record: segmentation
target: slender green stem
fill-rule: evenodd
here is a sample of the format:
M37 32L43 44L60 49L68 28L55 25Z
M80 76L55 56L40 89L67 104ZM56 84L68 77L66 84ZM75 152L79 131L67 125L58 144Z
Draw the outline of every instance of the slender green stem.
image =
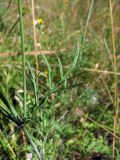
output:
M20 20L20 24L21 38L21 48L22 58L22 62L23 76L23 81L24 95L24 103L23 101L24 105L23 103L24 108L24 112L26 116L26 79L25 64L25 60L24 45L24 26L23 21L22 6L22 0L18 0L18 5Z
M33 147L36 154L39 160L42 160L42 158L40 154L36 145L32 139L31 135L29 133L26 128L23 128L24 131L32 146Z

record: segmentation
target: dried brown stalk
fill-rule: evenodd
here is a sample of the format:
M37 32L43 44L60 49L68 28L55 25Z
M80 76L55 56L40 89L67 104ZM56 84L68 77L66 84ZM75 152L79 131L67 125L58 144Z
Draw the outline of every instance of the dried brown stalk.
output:
M80 70L88 72L94 72L98 73L109 74L113 75L120 76L120 73L118 72L111 71L98 69L86 68L80 68Z
M109 0L110 12L111 25L112 33L112 43L113 53L114 67L114 72L117 72L117 67L116 56L116 52L115 39L114 28L113 15L113 11L112 0ZM118 109L117 94L117 77L115 73L114 78L114 85L115 83L114 92L114 127L113 127L114 129L113 134L116 134L117 125L118 117ZM113 141L112 152L112 158L115 159L115 153L116 139L117 138L113 137Z
M43 50L40 52L41 51L34 52L36 51L29 52L25 52L25 55L30 55L35 56L36 53L37 57L39 55L42 53L42 54L49 55L55 54L55 51L49 50ZM6 57L13 56L17 56L22 54L18 52L3 52L5 53L0 53L0 57L5 57L8 56Z
M104 130L110 134L117 139L119 139L120 141L120 137L119 136L115 134L111 131L105 127L103 126L105 125L100 124L97 122L95 122L97 121L91 118L86 114L82 112L78 107L76 110L77 115L80 115L81 117L81 115L86 118L86 119L90 121Z

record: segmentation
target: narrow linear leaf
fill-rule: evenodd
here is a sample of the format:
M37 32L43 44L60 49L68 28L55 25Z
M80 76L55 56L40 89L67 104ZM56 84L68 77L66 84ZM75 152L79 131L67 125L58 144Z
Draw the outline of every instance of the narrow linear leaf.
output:
M31 135L29 133L25 127L23 129L31 144L39 160L42 160L42 158L39 152L37 147L32 139Z
M12 114L16 119L18 116L18 115L15 109L14 108L9 102L2 92L0 90L0 98L3 103L4 103L7 108Z
M38 106L38 95L37 97L38 90L36 82L36 80L34 72L30 64L26 58L26 64L28 65L31 75L30 79L33 85L34 92L35 102L36 106Z
M46 64L48 71L48 79L50 90L52 87L52 70L48 61L45 55L41 54Z

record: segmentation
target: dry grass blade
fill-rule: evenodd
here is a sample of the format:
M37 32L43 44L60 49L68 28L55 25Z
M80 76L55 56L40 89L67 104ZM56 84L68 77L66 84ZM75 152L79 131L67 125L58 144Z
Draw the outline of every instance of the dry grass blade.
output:
M85 117L87 119L92 122L96 125L98 126L107 132L111 134L111 135L119 140L120 140L120 136L118 136L108 129L103 125L100 124L91 118L87 116L89 115L85 114L79 110L77 109L76 113L79 115L81 115Z
M35 51L37 52L33 51L29 51L25 52L25 55L35 56L36 53L37 57L39 55L41 55L41 53L45 55L52 55L56 53L56 51L54 50L43 50L39 51ZM9 57L13 56L17 56L21 54L22 53L16 52L11 52L13 51L9 52L0 53L0 57L4 57L8 56ZM66 51L67 51L67 50L63 48L63 49L58 50L58 52L63 53Z
M101 75L101 80L102 80L107 92L109 97L110 97L111 102L114 106L114 100L109 89L107 84L102 76Z
M105 70L96 69L90 68L80 68L81 71L92 72L100 73L109 74L113 75L120 76L120 73L118 72Z

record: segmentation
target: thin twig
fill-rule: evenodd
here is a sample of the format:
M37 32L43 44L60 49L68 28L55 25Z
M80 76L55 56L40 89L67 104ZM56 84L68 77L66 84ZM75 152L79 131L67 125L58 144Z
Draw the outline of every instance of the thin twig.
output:
M111 59L112 66L114 66L114 64L112 56L109 49L108 45L106 41L106 39L104 39L104 43L107 51L109 55L110 61Z
M97 70L99 69L86 68L80 68L81 71L93 72L100 73L108 74L113 75L120 76L120 72L109 71L105 70L99 70L101 69Z
M102 80L108 94L110 98L112 104L114 105L114 100L111 94L110 89L109 89L107 84L102 76L101 75L101 80Z
M116 54L115 37L114 30L113 13L112 0L109 0L110 12L111 25L112 33L112 44L113 52L113 56L114 60L113 58L114 62L114 72L118 71L117 70ZM118 104L117 99L117 77L115 73L114 78L114 85L115 83L114 92L114 131L113 131L115 135L116 133L117 126L118 114L118 106L117 102ZM112 152L112 158L115 159L115 149L116 141L116 137L113 137L113 141Z
M88 115L84 113L79 110L77 110L77 114L80 115L82 115L87 119L92 122L96 125L103 129L104 130L109 133L114 137L120 140L120 137L118 136L108 129L94 120L92 118L88 117Z

